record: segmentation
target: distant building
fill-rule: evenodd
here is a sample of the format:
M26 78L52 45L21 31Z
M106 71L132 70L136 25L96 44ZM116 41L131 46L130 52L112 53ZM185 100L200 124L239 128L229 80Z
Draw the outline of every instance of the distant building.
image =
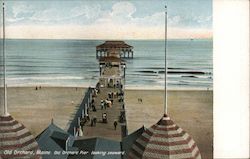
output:
M127 44L123 41L104 41L106 42L100 45L96 46L96 58L107 57L127 58L133 58L133 47Z

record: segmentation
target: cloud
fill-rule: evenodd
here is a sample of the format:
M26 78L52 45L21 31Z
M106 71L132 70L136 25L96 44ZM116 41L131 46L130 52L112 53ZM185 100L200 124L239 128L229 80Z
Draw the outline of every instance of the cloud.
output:
M33 6L23 2L16 2L15 5L14 5L10 8L11 12L11 14L7 14L6 19L7 22L12 22L12 23L24 20L24 19L28 18L34 14L35 12L35 10ZM9 9L8 7L7 9Z
M25 24L29 25L34 24L41 25L48 24L46 25L68 24L75 24L79 23L79 20L81 20L83 24L89 21L93 21L97 18L99 17L101 7L99 6L101 5L92 5L94 4L87 5L84 3L78 3L73 6L68 7L67 5L61 8L60 9L60 5L57 5L52 3L48 3L48 5L42 4L39 6L40 3L16 2L13 5L9 6L10 13L6 19L9 25L15 24L19 23L21 25Z
M118 2L113 5L112 10L108 11L102 11L99 18L95 20L96 25L97 23L102 25L107 24L118 24L122 25L127 24L135 25L143 27L160 26L164 26L165 22L165 12L163 11L159 12L155 12L152 14L144 16L138 17L134 16L134 15L137 11L135 6L130 2ZM195 26L202 27L207 27L211 22L211 16L207 16L201 15L197 16L177 15L168 15L168 20L167 22L169 27L176 27L191 28Z
M98 5L88 5L88 6L84 4L82 4L80 5L75 7L70 10L71 17L74 17L83 16L87 19L96 19L101 13L101 7L98 3Z
M134 23L139 26L145 26L143 27L152 26L160 26L164 25L165 20L164 22L165 13L163 12L158 12L154 13L154 14L139 18L136 18L132 19L133 23Z
M133 3L127 1L115 2L110 9L106 8L102 8L100 4L84 3L80 3L60 9L60 8L51 6L44 9L43 7L26 6L23 4L13 6L12 11L12 17L8 19L9 25L6 30L9 34L5 35L10 38L23 38L58 39L62 38L71 39L164 39L164 33L165 15L164 11L154 12L142 16L138 16L138 11L136 7ZM193 25L205 26L211 22L211 17L202 15L196 16L168 15L168 20L169 38L212 38L212 30L204 27L198 28L194 28ZM11 25L12 22L22 21L17 25Z
M181 17L179 16L172 16L174 17L169 17L169 22L171 26L178 26L178 25L181 21Z
M54 21L59 21L64 19L68 17L62 17L59 11L53 8L49 8L51 9L41 10L43 11L37 11L34 15L29 18L29 20L39 21L43 22Z
M104 24L102 23L111 24L120 24L129 23L133 23L133 19L132 15L136 12L136 8L133 4L129 2L124 1L122 2L117 2L113 5L111 10L107 10L103 11L102 12L99 16L95 21L96 24Z
M130 2L117 2L112 6L112 10L108 11L102 11L102 13L98 15L100 15L100 17L95 20L94 24L104 25L111 26L124 25L128 26L127 24L131 24L129 26L134 26L147 27L164 25L164 12L157 12L151 15L146 16L142 17L137 17L133 15L137 12L135 5Z
M22 2L17 2L16 5L13 6L12 9L13 16L16 18L20 16L20 15L24 16L26 14L32 14L34 13L34 9L33 6L30 5L26 3Z
M114 16L128 17L132 17L133 13L137 12L136 11L136 8L132 3L128 2L119 2L115 3L112 7L112 11L111 15Z
M195 22L201 26L206 26L210 24L211 24L212 18L211 14L210 16L198 15L200 16L194 16L193 19Z
M26 26L28 25L20 26L10 26L6 28L6 38L21 38L34 39L32 38L41 39L164 39L164 27L159 26L155 27L151 26L152 27L139 27L135 25L117 25L111 24L109 25L94 25L82 26L78 25L60 26L62 25L54 26L42 26L32 25ZM207 29L192 29L176 28L168 27L168 39L185 38L211 38L212 34L211 30Z
M18 18L7 17L6 19L8 23L9 22L12 23L24 20L24 17Z
M87 20L95 19L98 15L100 12L100 7L99 5L95 6L88 6L80 5L68 10L61 12L63 11L56 8L51 8L44 10L39 11L35 13L32 17L29 18L30 20L43 22L53 24L53 22L66 23L72 23L76 22L73 20L76 18L80 18L84 23ZM79 22L79 19L78 20Z
M210 28L211 26L212 20L212 16L199 15L195 15L189 16L183 15L181 16L177 15L175 16L170 16L168 17L170 26L175 27L192 28Z

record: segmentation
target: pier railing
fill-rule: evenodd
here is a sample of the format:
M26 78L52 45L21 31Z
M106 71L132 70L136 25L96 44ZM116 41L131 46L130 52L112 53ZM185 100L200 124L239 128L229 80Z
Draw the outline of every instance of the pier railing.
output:
M77 129L79 129L80 125L80 119L89 113L87 112L89 107L90 107L92 100L92 95L94 88L89 87L87 91L86 91L83 99L73 119L67 131L69 133L73 135L74 136L76 136L78 132Z
M120 88L119 91L122 92L123 92L123 99L122 103L123 103L121 107L120 115L119 116L119 120L121 128L121 137L123 138L127 136L128 134L127 125L126 112L125 107L124 96L125 90L122 88Z

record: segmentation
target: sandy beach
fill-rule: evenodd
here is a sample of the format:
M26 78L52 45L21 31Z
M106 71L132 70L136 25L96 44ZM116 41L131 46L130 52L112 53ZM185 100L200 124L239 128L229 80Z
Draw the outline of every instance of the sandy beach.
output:
M213 95L212 91L198 90L173 90L168 92L168 114L173 121L191 135L196 142L200 150L203 159L209 159L213 158L213 106ZM134 131L143 125L145 125L145 127L149 127L156 123L163 115L163 101L164 94L163 90L127 90L125 96L125 100L127 112L126 116L127 116L128 131L130 133ZM142 103L138 102L138 98L142 98Z
M33 87L13 87L8 89L8 108L11 115L21 122L31 131L34 136L36 136L50 124L52 118L54 119L54 123L66 130L75 113L78 108L86 89L82 88L60 87L43 87L37 90ZM212 159L213 131L213 111L212 107L213 99L212 91L196 90L174 90L169 91L168 106L168 114L174 122L188 132L195 140L201 152L202 157L206 159ZM163 114L163 90L126 90L125 95L126 111L128 128L129 134L143 125L148 127L157 122ZM142 102L138 102L138 98L142 98Z
M36 90L35 87L12 87L8 89L8 107L10 114L25 125L31 132L35 137L40 133L51 123L51 119L53 118L53 122L60 127L66 130L69 126L69 122L73 119L75 113L78 108L83 96L86 89L82 88L75 88L51 87L43 88Z

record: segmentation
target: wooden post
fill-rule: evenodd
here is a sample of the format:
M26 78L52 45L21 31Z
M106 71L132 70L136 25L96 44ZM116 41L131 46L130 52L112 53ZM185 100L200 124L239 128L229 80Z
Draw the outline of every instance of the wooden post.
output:
M87 104L85 104L85 115L87 116L88 115L87 110Z
M87 106L89 109L89 97L87 100Z
M100 64L99 69L100 75L101 77L102 68Z
M83 133L81 127L79 127L78 134L78 136L83 136Z
M90 104L92 104L92 93L90 92L89 94Z
M85 115L84 110L83 108L82 110L82 117L83 119Z
M124 79L125 77L125 66L124 68Z
M73 130L74 130L73 134L74 132L74 138L76 135L76 128L75 126Z

